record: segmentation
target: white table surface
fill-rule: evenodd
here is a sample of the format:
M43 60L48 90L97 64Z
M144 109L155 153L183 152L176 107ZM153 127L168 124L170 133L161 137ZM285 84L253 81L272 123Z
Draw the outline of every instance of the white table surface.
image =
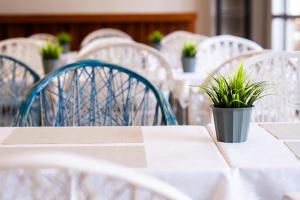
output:
M230 199L230 195L231 190L225 188L231 185L227 182L229 181L230 170L222 156L205 128L197 126L183 127L142 127L142 131L144 143L146 162L146 168L141 168L137 169L155 176L174 186L179 190L189 195L194 199ZM26 147L30 151L38 147L45 147L55 150L63 150L61 148L72 147L72 153L76 145L79 150L75 153L79 153L80 149L84 147L88 148L108 145L109 144L23 144L5 145L1 143L13 132L15 128L0 128L0 151L4 148L12 148ZM110 158L111 161L120 161L120 158ZM126 146L130 145L135 146L139 146L142 144L126 144ZM86 151L81 153L86 156ZM94 127L92 130L97 134ZM19 150L24 152L24 148ZM22 130L17 132L21 134Z
M258 200L263 199L280 199L286 194L300 192L300 162L297 158L287 147L284 143L256 124L252 124L251 127L248 142L239 144L228 144L216 142L213 131L208 132L206 128L199 126L148 127L142 127L143 140L143 144L125 144L128 145L137 145L145 147L146 167L136 169L155 176L165 181L171 185L195 199L237 200L244 199ZM25 146L29 149L38 146L56 147L72 146L72 148L79 148L104 145L102 144L31 144L26 145L9 145L9 148L16 148ZM0 128L0 143L11 134L14 128ZM0 144L0 150L4 148L4 144Z
M247 142L243 143L235 144L216 142L217 146L228 164L232 170L232 178L234 183L234 187L236 191L235 195L235 199L243 199L247 200L260 199L280 199L287 193L300 192L300 161L288 148L284 143L276 138L260 126L256 124L252 124L250 127L249 134ZM215 141L216 139L214 129L211 124L208 129Z

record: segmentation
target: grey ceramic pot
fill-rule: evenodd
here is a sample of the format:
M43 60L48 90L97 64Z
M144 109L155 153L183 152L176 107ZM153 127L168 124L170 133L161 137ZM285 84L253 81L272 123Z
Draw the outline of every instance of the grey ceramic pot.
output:
M196 58L194 57L184 57L184 56L181 58L182 62L183 72L195 72L195 70Z
M44 70L46 74L49 73L54 70L58 68L58 63L59 65L58 61L60 60L56 59L45 59L43 60Z
M63 49L63 53L66 53L70 51L70 43L63 43L65 44L61 44L61 46Z
M247 141L249 126L251 118L252 107L246 108L220 108L212 107L214 120L217 139L219 142L234 143L238 143Z
M152 45L155 49L160 50L161 48L161 43L159 42L155 42L157 43L152 43Z

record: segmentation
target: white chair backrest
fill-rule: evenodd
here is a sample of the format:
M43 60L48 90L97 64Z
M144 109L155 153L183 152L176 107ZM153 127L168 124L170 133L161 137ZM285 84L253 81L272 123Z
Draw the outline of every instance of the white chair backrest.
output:
M109 38L96 39L92 41L86 45L81 48L79 52L79 54L83 55L84 54L92 49L99 47L97 46L102 46L116 43L123 42L133 43L136 42L130 39L126 38L109 37Z
M81 47L83 47L92 41L96 39L112 37L125 38L130 39L132 40L131 36L130 36L126 33L120 30L111 28L102 28L104 29L99 29L94 31L90 33L85 37L81 43Z
M259 51L264 49L254 42L246 39L234 36L228 35L219 36L211 37L207 39L200 43L198 47L197 58L197 70L206 73L210 73L214 71L218 66L228 59L244 52L251 51Z
M102 43L97 46L95 46L87 51L83 50L78 54L78 60L89 59L95 59L113 63L132 70L138 73L154 82L157 86L161 88L167 85L167 82L173 80L172 72L169 65L163 56L155 49L146 45L134 42L122 41L123 42L108 43L104 44ZM164 86L160 85L164 83Z
M185 31L176 31L172 33L171 33L164 37L164 38L161 43L162 43L162 46L161 50L160 50L167 60L171 66L171 67L176 69L180 69L182 68L181 61L182 50L184 45L184 43L189 41L194 43L198 45L204 40L208 38L207 36L200 35Z
M0 195L1 199L94 199L150 199L190 200L190 198L168 185L154 178L136 172L127 168L96 159L58 152L42 152L35 153L12 155L0 159Z
M269 52L249 58L245 63L245 69L252 73L255 80L262 81L267 81L269 86L268 95L263 98L256 103L253 115L255 121L260 122L290 122L299 121L300 117L299 115L300 109L300 52Z
M33 69L36 72L42 77L44 75L44 71L43 66L42 57L40 53L40 50L45 43L44 41L37 40L26 38L12 38L14 39L9 39L1 41L0 44L0 54L7 55L15 58L23 62Z
M28 38L37 39L35 40L40 40L53 43L58 43L56 36L52 35L53 34L43 33L37 33L32 35Z
M212 113L210 108L211 102L207 96L207 95L202 92L197 88L192 87L191 89L190 87L189 103L190 107L189 108L189 118L190 124L206 125L211 122L211 117ZM237 70L241 63L245 63L247 59L248 59L254 56L268 52L269 51L249 51L237 55L229 59L224 62L211 73L212 77L213 76L223 75L227 77L230 73L231 74ZM202 85L208 85L213 82L211 76L209 76L204 80ZM198 111L201 110L201 112Z

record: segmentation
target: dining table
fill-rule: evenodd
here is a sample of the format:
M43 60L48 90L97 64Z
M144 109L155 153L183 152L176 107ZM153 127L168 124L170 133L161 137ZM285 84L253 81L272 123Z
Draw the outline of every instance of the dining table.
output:
M122 127L0 127L0 157L27 152L44 151L66 152L110 161L150 175L162 180L196 200L205 200L209 199L222 200L241 200L281 199L284 195L300 193L300 123L252 123L250 126L248 140L243 143L223 143L216 140L215 132L213 124L205 126L144 126Z

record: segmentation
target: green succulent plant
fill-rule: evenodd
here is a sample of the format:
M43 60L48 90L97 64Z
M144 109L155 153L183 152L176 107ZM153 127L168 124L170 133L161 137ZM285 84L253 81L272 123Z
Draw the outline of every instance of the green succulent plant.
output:
M226 108L239 108L252 107L255 101L265 96L265 92L267 88L267 81L255 82L249 78L246 74L243 63L241 64L238 70L234 73L232 77L227 78L221 75L214 77L212 75L213 82L211 85L205 86L200 86L200 89L207 94L213 103L213 107Z
M182 50L182 55L185 57L195 57L197 52L197 45L195 43L191 42L185 42Z
M62 49L60 45L56 44L55 44L48 42L46 45L41 48L41 54L44 60L45 59L58 59L62 52Z
M149 40L153 43L157 43L161 42L161 41L164 37L164 35L159 31L154 31L151 35L150 33Z
M72 37L69 33L63 32L62 32L57 35L57 39L59 43L59 44L63 45L64 44L71 43L72 39Z

